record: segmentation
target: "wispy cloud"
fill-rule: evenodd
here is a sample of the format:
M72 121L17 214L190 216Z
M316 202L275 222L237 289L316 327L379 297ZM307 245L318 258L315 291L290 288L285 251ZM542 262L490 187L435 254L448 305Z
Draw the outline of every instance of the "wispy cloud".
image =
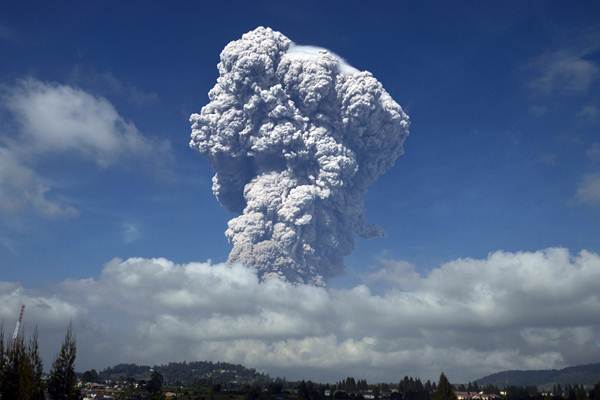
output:
M577 115L581 120L586 121L595 121L599 118L600 112L596 106L592 105L586 105L581 109Z
M18 38L17 32L12 28L7 25L0 23L0 40L11 43L13 43L17 42Z
M545 153L540 157L540 161L545 165L550 166L554 166L556 165L558 161L558 157L556 154L552 153Z
M600 163L600 143L594 143L586 150L586 155L590 161Z
M134 106L139 107L147 106L157 103L160 99L157 93L142 89L130 83L119 79L111 72L106 71L100 72L93 68L85 67L81 65L77 65L73 70L71 74L71 80L74 84L90 88L96 91L105 92L106 95L112 95L123 98Z
M576 195L576 199L580 202L584 204L591 205L600 205L600 173L594 174L589 174L584 177L577 189Z
M134 223L130 222L124 222L121 226L121 234L124 242L128 244L137 241L141 236L141 231L138 225Z
M548 111L547 107L540 105L536 104L529 107L529 113L535 117L540 117L546 114Z
M541 54L532 60L529 66L534 75L528 85L535 93L546 95L556 93L573 95L587 93L600 75L600 67L589 57L600 48L597 41L600 35L594 33L581 39L577 44Z

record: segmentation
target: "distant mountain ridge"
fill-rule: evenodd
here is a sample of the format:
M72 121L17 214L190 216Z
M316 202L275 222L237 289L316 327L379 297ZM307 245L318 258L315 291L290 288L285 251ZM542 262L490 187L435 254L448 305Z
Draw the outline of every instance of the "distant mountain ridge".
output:
M480 385L492 384L500 387L511 386L527 386L550 387L555 384L565 385L566 384L593 385L600 382L600 363L591 364L569 367L563 369L537 370L509 370L496 373L481 378L476 382Z
M102 380L117 380L127 378L132 378L136 380L149 380L152 370L159 372L163 377L165 384L179 384L188 385L203 381L218 384L235 383L239 384L269 381L270 377L251 368L247 368L241 365L222 362L197 361L195 362L172 362L167 364L154 366L131 364L119 364L105 369L99 372L99 378Z

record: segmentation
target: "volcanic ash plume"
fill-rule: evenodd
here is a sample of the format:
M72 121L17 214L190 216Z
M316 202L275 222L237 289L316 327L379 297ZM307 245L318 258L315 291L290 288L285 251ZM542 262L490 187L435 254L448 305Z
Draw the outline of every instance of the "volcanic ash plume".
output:
M378 229L366 223L364 213L364 195L368 187L393 164L403 152L403 143L408 134L409 118L370 72L356 70L339 57L325 49L296 45L284 35L269 28L259 27L227 45L221 53L217 83L209 92L210 102L197 114L191 114L192 132L190 146L207 156L216 172L213 178L213 193L222 205L240 215L229 221L226 235L233 247L228 259L255 268L262 277L277 275L291 282L324 285L325 279L343 269L343 257L353 250L353 236L371 237L379 234Z

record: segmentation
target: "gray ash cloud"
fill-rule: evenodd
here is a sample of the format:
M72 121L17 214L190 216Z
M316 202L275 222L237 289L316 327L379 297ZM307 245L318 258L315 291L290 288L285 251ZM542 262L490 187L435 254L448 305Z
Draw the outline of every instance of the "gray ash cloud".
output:
M217 83L209 92L210 102L190 118L192 129L190 146L209 158L214 171L213 192L223 206L239 215L229 221L226 236L233 246L228 259L255 268L261 277L276 275L291 282L323 285L327 278L343 270L343 257L353 250L355 234L364 237L378 236L379 230L365 221L364 195L369 186L391 167L403 152L403 144L408 134L409 118L370 72L356 70L334 53L321 48L296 45L284 35L269 28L259 27L227 45L221 53Z

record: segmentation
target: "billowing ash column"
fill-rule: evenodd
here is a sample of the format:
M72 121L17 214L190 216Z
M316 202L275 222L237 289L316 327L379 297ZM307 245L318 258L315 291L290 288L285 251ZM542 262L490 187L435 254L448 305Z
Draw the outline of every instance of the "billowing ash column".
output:
M366 237L377 235L379 231L366 223L364 215L364 195L368 187L393 164L403 152L403 143L408 134L409 118L369 72L356 70L339 57L325 49L296 45L284 35L269 28L259 27L227 45L221 53L217 83L209 93L210 102L197 114L191 115L192 132L190 146L207 156L216 172L213 178L213 192L222 205L240 215L229 221L226 235L233 247L229 257L229 262L239 262L256 269L262 277L277 275L295 283L325 284L325 279L343 269L343 257L352 251L354 234Z

